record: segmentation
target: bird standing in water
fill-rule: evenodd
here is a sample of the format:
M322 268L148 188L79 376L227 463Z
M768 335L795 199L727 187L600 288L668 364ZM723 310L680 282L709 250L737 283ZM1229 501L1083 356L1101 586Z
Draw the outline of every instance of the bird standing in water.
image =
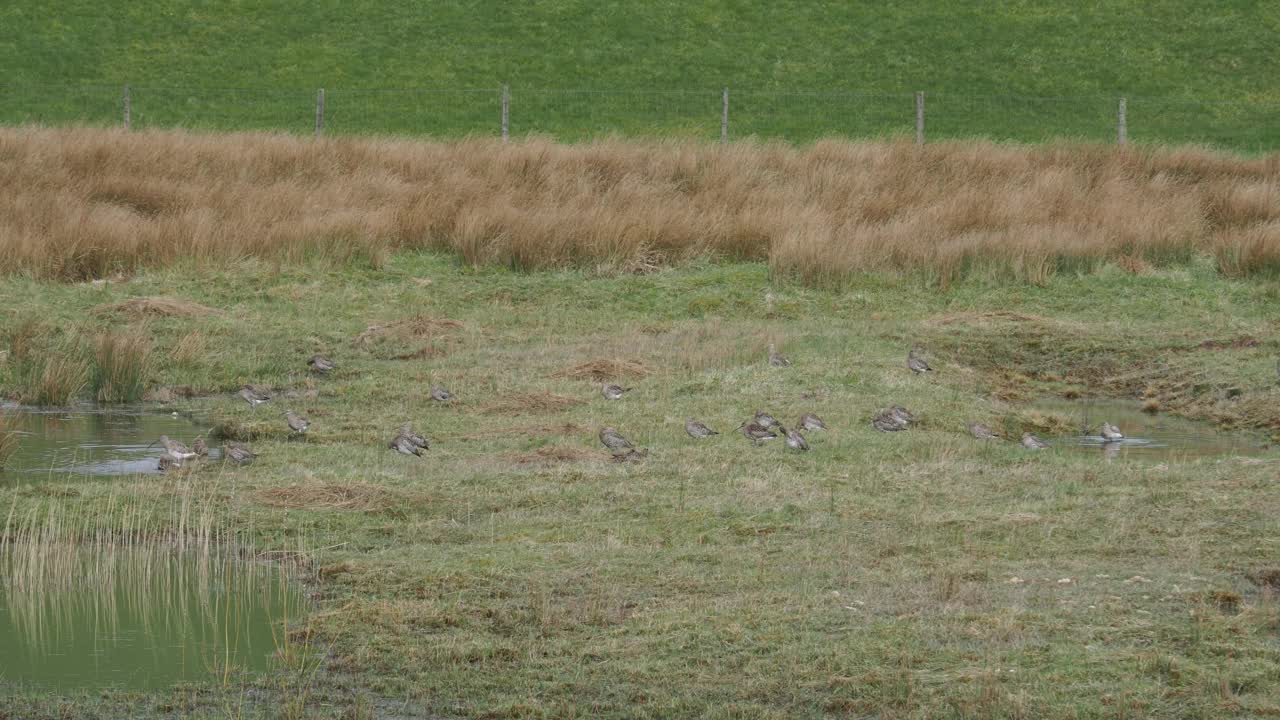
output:
M1021 439L1021 444L1028 449L1043 449L1051 447L1048 443L1042 440L1030 432L1024 432Z
M1122 439L1125 437L1118 428L1108 422L1103 422L1099 433L1106 442L1114 442Z

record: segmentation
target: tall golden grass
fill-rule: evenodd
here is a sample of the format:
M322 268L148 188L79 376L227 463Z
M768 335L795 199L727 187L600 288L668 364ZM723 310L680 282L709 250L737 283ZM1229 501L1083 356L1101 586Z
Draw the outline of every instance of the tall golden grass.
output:
M567 146L536 138L506 144L486 138L447 142L295 136L23 127L0 129L0 271L75 281L176 262L215 263L246 257L378 262L399 248L435 248L456 252L468 263L540 268L577 265L605 272L641 271L699 256L767 260L775 272L816 282L837 281L862 271L917 271L942 284L973 273L1037 282L1063 269L1088 269L1109 262L1131 270L1210 255L1224 273L1239 276L1280 272L1280 154L1247 158L1198 149L1070 144L1011 146L978 141L944 142L918 147L904 142L824 140L805 147L747 141L721 146L682 141L604 141Z

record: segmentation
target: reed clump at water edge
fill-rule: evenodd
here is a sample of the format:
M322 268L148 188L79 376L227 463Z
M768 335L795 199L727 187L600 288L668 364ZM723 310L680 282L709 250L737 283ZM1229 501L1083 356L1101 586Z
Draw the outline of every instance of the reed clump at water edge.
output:
M803 147L748 141L721 146L685 141L607 139L573 146L532 138L507 144L487 138L444 142L402 139L307 138L278 134L232 134L21 127L0 132L0 271L75 281L177 262L218 263L248 257L379 262L391 252L409 248L447 249L473 264L499 264L525 269L579 266L602 272L640 272L693 258L766 259L774 272L813 282L836 282L865 271L917 273L941 284L972 274L1037 283L1062 270L1087 270L1109 262L1133 273L1206 255L1228 276L1280 273L1280 154L1249 158L1204 149L1068 144L1017 146L973 140L915 146L906 142L825 140Z

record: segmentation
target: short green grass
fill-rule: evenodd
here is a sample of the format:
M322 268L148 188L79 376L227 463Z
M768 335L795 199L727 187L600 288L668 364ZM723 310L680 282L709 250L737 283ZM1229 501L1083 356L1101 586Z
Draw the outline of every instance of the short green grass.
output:
M56 503L69 514L100 513L111 499L166 508L190 488L226 523L268 550L308 549L307 586L315 601L303 634L323 655L316 675L293 668L245 687L195 686L152 695L94 691L59 697L11 687L0 708L11 717L491 717L1009 717L1066 718L1258 716L1280 712L1280 604L1247 576L1277 559L1276 454L1186 462L1104 462L1093 456L978 443L962 432L968 419L1016 429L1041 422L1016 399L1046 391L1142 395L1224 422L1275 432L1280 289L1274 283L1223 281L1206 264L1146 277L1115 271L1052 278L1044 287L960 283L946 291L869 276L839 292L771 282L762 264L707 264L624 278L464 268L448 257L407 253L378 270L246 263L223 272L175 268L117 282L70 285L0 280L0 330L10 331L31 316L69 328L101 329L92 308L136 296L178 296L219 310L203 318L153 318L152 388L186 386L209 397L178 402L237 432L257 435L258 462L244 469L204 468L171 478L64 481L0 489L0 506ZM768 408L788 423L805 410L819 413L833 429L810 434L811 452L792 454L776 443L756 448L731 431L756 408ZM359 484L380 488L384 500L361 509L276 507L263 490ZM606 402L590 381L559 377L563 371L596 360L640 363L649 375L617 378L635 389L619 402ZM414 317L455 320L461 327L352 345L368 327ZM609 424L652 452L644 463L615 465L594 437ZM396 455L384 445L406 419L430 436L434 446L421 461ZM921 427L895 435L875 432L871 413L894 402L920 415ZM521 412L502 405L516 393L547 393L580 401L566 410ZM271 386L277 399L253 412L231 395L243 381ZM924 344L937 374L913 377L902 363L912 341ZM308 441L286 440L282 412L290 407L313 420ZM305 361L315 351L328 353L341 367L328 378L307 378ZM724 434L695 443L681 429L686 416L698 417ZM763 351L771 339L795 362L790 369L769 368ZM447 407L427 399L433 382L450 387L459 399ZM1205 398L1178 392L1187 378L1203 380ZM1245 337L1258 341L1227 350L1195 347Z
M435 134L498 134L500 85L512 87L511 128L515 134L548 133L567 139L612 132L719 137L720 88L731 87L731 133L802 141L824 135L911 134L914 91L928 92L929 136L1039 140L1050 137L1115 138L1116 97L1129 96L1130 134L1136 140L1178 143L1204 141L1250 151L1277 147L1280 62L1269 41L1280 28L1280 11L1274 3L1108 0L1083 6L1069 2L846 3L596 2L565 0L523 4L427 3L356 2L195 4L156 0L107 4L59 0L38 6L13 2L0 9L0 67L5 69L0 122L120 122L120 88L131 83L135 125L312 130L315 89L327 88L327 128L332 132Z

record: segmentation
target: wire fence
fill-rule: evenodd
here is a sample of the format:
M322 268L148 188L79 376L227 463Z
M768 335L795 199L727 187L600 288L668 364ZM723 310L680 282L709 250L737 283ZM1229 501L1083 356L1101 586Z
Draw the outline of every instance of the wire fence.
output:
M1069 97L983 96L945 92L880 93L860 92L766 92L725 88L705 91L540 89L517 87L461 89L272 89L134 86L37 86L0 84L0 124L84 125L223 130L261 130L340 135L400 135L445 137L546 135L566 142L610 135L679 137L722 141L747 137L805 142L824 137L914 137L918 141L975 137L1024 142L1070 139L1110 142L1196 143L1262 153L1280 148L1280 102L1183 100L1163 98L1085 96Z

